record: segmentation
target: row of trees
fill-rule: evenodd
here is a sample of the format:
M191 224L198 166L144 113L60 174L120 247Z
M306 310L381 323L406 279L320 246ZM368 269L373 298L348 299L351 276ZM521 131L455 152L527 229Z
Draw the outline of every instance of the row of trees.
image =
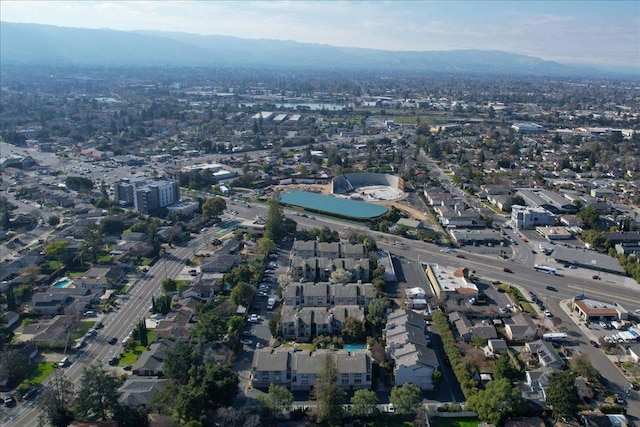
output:
M65 427L73 421L92 422L107 420L114 420L122 427L148 426L149 424L145 409L130 409L120 404L118 388L122 383L122 379L114 376L99 365L91 365L84 371L80 381L80 386L76 393L72 384L65 375L63 370L55 370L52 376L40 402L43 413L39 421L41 425L46 423L56 427Z

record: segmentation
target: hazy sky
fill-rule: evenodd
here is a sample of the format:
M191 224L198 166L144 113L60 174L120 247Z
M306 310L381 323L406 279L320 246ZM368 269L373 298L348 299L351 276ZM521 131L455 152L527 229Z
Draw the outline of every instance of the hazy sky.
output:
M0 17L3 21L38 23L72 27L175 31L204 34L230 35L245 38L263 38L317 43L342 46L397 50L491 49L525 54L561 62L640 67L640 1L492 1L486 0L466 1L237 1L31 1L1 0Z

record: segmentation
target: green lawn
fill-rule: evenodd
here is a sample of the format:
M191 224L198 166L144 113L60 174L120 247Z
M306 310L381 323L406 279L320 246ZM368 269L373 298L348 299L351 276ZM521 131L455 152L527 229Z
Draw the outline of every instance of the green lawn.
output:
M146 347L138 345L133 350L129 350L125 351L119 361L118 366L131 365L135 364L139 357L146 349Z
M33 387L44 382L49 375L53 372L54 368L52 363L44 361L38 363L29 376L29 377L24 380L29 383L30 387Z
M525 312L533 314L536 314L536 312L532 306L529 302L521 302L520 305Z
M69 272L69 270L66 274L67 277L71 279L82 277L84 273L84 271L80 272L81 271L73 272Z
M110 263L113 261L113 257L109 255L102 255L97 258L97 261L103 263Z
M472 418L453 418L433 417L430 421L432 427L478 427L479 423L478 419Z
M296 346L296 349L299 350L304 350L313 351L315 350L315 346L312 344L299 344L299 342ZM285 348L292 347L292 343L284 343L283 346Z
M88 331L90 329L94 326L95 322L93 321L81 321L76 330L76 334L79 336L84 336Z
M154 261L154 258L148 258L144 257L143 259L142 257L141 265L143 266L147 266L151 265Z
M190 280L178 280L176 281L177 291L180 291L183 286L186 286L192 283L191 282Z
M118 366L131 365L135 364L142 353L148 349L140 344L137 340L135 344L137 344L133 350L126 350L120 359ZM152 343L155 334L155 330L147 330L147 338L149 343Z

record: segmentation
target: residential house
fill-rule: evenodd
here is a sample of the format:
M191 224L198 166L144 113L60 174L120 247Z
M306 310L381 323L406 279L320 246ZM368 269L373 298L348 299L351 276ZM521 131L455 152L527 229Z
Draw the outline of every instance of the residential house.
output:
M530 342L525 344L525 348L528 353L533 356L536 356L538 363L542 366L546 368L560 369L564 366L564 362L554 347L553 344L547 341L537 340L539 341Z
M207 262L201 266L201 271L204 273L226 273L231 271L235 267L242 261L242 256L239 254L217 254L209 258Z
M530 316L520 313L521 314L514 315L509 323L505 323L505 333L508 340L513 341L526 341L535 339L539 332L539 329Z
M67 344L68 335L69 331L77 326L77 317L69 315L59 315L48 321L42 321L26 325L17 340L19 343L28 342L33 342L36 344L43 343L47 343L51 346L63 346Z
M118 266L111 266L109 267L94 267L88 270L79 278L75 280L78 284L88 288L97 288L104 289L112 287L114 285L118 284L124 275L124 270Z
M173 345L173 341L164 340L160 340L149 345L148 349L141 354L132 369L132 374L140 376L164 376L163 364L166 351L170 349Z
M546 400L546 395L545 390L548 385L550 375L556 370L554 369L548 368L538 370L526 371L525 387L522 394L525 399L536 402L540 404L544 404Z
M215 283L211 284L207 284L200 282L192 285L183 286L180 290L180 296L183 298L193 298L203 303L207 303L213 299L215 287Z
M132 376L127 378L123 385L118 388L119 398L119 403L128 408L147 407L149 406L154 395L158 392L163 391L171 381L170 379L153 378Z

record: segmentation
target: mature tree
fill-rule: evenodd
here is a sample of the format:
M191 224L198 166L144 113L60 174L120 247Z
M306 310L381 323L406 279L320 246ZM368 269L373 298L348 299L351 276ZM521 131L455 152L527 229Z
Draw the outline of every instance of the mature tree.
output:
M555 419L566 419L570 420L574 419L574 415L577 411L579 402L578 388L575 384L575 374L571 371L560 371L554 372L550 375L546 392L546 402L553 410Z
M115 413L119 411L120 405L118 401L119 395L117 388L121 385L120 379L115 377L101 366L92 365L85 369L80 380L80 389L78 393L74 407L74 411L77 418L82 421L95 421L113 419Z
M279 245L287 235L294 235L297 224L292 219L285 218L279 198L279 195L274 195L270 201L270 204L264 230L264 236Z
M96 225L89 226L84 234L84 240L82 244L83 253L84 252L90 255L90 259L93 264L97 263L98 258L102 251L102 238L100 228Z
M519 375L519 370L514 367L510 357L508 354L502 354L495 361L493 373L494 379L498 379L505 378L511 381L516 380Z
M365 342L366 336L366 331L364 323L360 321L354 317L349 316L345 321L344 326L342 332L342 336L345 343L361 343Z
M47 221L48 224L53 227L57 226L60 222L60 217L56 216L57 215L53 215L49 217Z
M146 325L145 319L141 319L138 323L135 329L135 338L139 341L142 346L146 347L149 345L148 338L148 331Z
M522 196L518 195L514 195L516 196L508 196L504 204L503 205L503 210L506 212L511 212L513 204L514 205L518 205L522 206L526 205L526 204Z
M236 305L242 305L246 307L250 302L254 292L254 288L246 282L239 282L234 287L231 292L230 296L230 300Z
M202 205L202 212L204 221L206 222L219 217L219 215L223 213L227 207L224 199L220 197L213 197L205 200Z
M356 391L351 399L352 408L351 411L352 415L357 417L371 415L374 411L379 403L379 399L374 391L362 389Z
M243 331L245 324L245 320L243 316L235 315L227 319L227 326L228 330L232 333L239 334Z
M258 241L256 246L255 249L255 253L259 254L266 255L273 252L276 248L276 245L271 239L264 237Z
M419 387L411 383L405 383L401 387L395 386L391 389L390 401L395 405L397 413L404 414L409 414L414 413L422 401L421 391Z
M595 207L587 205L583 205L580 209L577 215L579 217L583 220L588 229L597 229L600 221L600 216Z
M343 402L346 396L345 392L337 384L338 373L336 362L331 354L327 354L320 370L316 378L316 381L314 386L318 401L318 413L319 421L326 422L330 425L340 425L343 417Z
M185 384L188 380L189 369L191 368L193 361L193 349L188 343L178 340L175 345L165 351L165 356L163 362L163 368L166 375L180 384Z
M66 427L75 419L71 408L74 398L73 385L70 380L66 377L63 370L58 369L53 372L49 379L48 385L45 389L41 398L39 404L43 411L42 417L40 421L44 421L55 427Z
M368 310L367 319L374 327L378 327L382 326L385 322L386 318L387 310L390 306L390 299L379 297L371 300L368 306Z
M332 272L330 277L332 282L338 284L344 284L348 283L351 279L352 278L352 274L348 271L342 268L338 268Z
M187 422L191 420L198 420L202 416L221 407L225 407L231 405L238 391L238 384L239 382L237 373L226 366L218 364L207 364L205 365L192 366L189 372L189 380L180 390L175 408L178 419L183 422Z
M14 292L12 284L8 284L7 292L6 293L6 297L7 309L11 311L17 311L18 309L18 305Z
M46 245L44 249L45 257L57 260L58 264L58 268L67 254L69 242L61 240L53 242Z
M279 415L284 411L288 411L293 401L293 394L285 387L274 384L270 384L267 394L258 395L258 400L263 406L266 409L273 415Z
M100 222L100 230L102 234L107 235L114 235L123 233L124 227L124 223L120 218L111 216L113 217L107 217L103 218Z
M75 191L83 192L87 192L94 188L94 183L89 179L84 177L72 176L67 176L65 183L68 188Z
M27 377L34 366L33 362L25 355L18 350L10 348L0 352L0 378L7 380L7 385L11 388L16 386Z
M593 382L597 382L600 376L599 371L595 368L593 366L588 355L586 354L579 354L572 357L569 363L570 370L578 376L582 376L589 381Z
M515 411L520 406L520 391L516 388L512 387L510 379L502 378L487 383L486 387L468 398L467 402L467 406L478 414L479 418L484 421L497 425L507 416Z
M172 278L167 278L162 281L162 288L165 293L172 293L177 291L177 281Z

